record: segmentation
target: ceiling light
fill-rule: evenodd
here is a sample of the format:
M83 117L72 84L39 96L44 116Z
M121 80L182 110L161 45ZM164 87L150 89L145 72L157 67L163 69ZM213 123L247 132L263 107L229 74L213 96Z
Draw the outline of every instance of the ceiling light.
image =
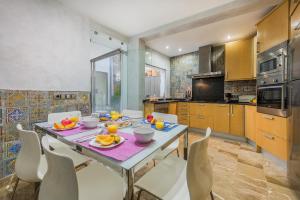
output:
M167 49L169 49L169 46L164 47Z
M180 52L183 50L180 48L177 50Z
M231 38L230 34L229 36L228 34L227 39L230 40Z

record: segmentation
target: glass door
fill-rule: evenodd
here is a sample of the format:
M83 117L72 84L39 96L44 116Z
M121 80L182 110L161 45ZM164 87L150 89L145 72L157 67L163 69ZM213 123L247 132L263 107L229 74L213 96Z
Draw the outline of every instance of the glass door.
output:
M118 49L118 50L113 51L104 55L98 57L91 60L92 66L92 108L93 112L102 111L112 111L110 110L120 111L122 110L121 101L121 81L122 51Z

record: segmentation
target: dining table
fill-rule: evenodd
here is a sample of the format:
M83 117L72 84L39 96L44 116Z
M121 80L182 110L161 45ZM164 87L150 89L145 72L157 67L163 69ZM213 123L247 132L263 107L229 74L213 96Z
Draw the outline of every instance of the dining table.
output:
M124 199L131 200L134 194L134 178L135 169L138 165L145 164L149 161L153 159L154 155L165 148L173 142L183 135L184 144L183 147L184 159L186 160L188 156L188 126L184 125L178 124L168 131L158 130L154 128L155 132L152 140L149 144L145 145L137 151L136 150L135 154L118 160L118 157L112 157L108 156L104 153L98 152L96 148L91 148L87 145L84 145L77 141L84 141L80 138L91 138L96 135L101 133L104 129L101 123L94 129L89 129L81 130L72 134L61 134L57 131L54 131L51 127L54 125L47 122L35 123L34 128L38 133L42 135L40 136L49 135L55 138L68 145L76 151L92 158L117 171L124 179L126 183L126 193ZM132 140L134 133L134 127L130 126L125 128L119 129L120 134L126 136ZM126 148L121 146L125 146L127 139L124 143L114 147L117 151L117 148Z

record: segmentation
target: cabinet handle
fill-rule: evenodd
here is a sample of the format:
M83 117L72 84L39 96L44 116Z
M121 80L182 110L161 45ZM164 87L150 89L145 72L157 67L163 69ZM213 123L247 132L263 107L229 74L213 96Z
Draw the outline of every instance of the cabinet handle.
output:
M263 115L263 118L271 120L274 120L274 117L267 115Z
M260 53L260 42L257 42L257 48L256 52L259 53Z
M272 140L274 140L276 138L270 134L266 133L265 133L263 134L265 138Z
M228 105L218 105L218 107L226 107Z
M202 115L198 115L198 119L204 119L206 118Z
M230 105L230 113L232 117L233 115L233 107L234 106Z

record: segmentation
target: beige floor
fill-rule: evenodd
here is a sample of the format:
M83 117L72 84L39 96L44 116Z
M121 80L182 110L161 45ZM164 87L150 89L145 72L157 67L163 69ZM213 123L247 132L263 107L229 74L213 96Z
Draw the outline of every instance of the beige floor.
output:
M213 163L214 181L213 191L216 194L215 199L238 200L262 200L266 199L271 200L281 200L300 199L300 190L295 189L300 187L300 177L287 177L286 170L277 166L272 162L264 157L260 154L255 152L253 147L247 144L225 140L223 139L213 137L210 139L208 152ZM28 184L21 184L21 185L17 192L15 200L28 200L33 199L33 186ZM149 170L153 166L151 164L138 171L136 175L137 179ZM4 188L0 192L0 200L9 199L10 195ZM190 133L189 141L192 142L202 137L196 133ZM141 198L144 200L156 199L149 195L145 194ZM182 150L182 139L181 141L180 148Z

